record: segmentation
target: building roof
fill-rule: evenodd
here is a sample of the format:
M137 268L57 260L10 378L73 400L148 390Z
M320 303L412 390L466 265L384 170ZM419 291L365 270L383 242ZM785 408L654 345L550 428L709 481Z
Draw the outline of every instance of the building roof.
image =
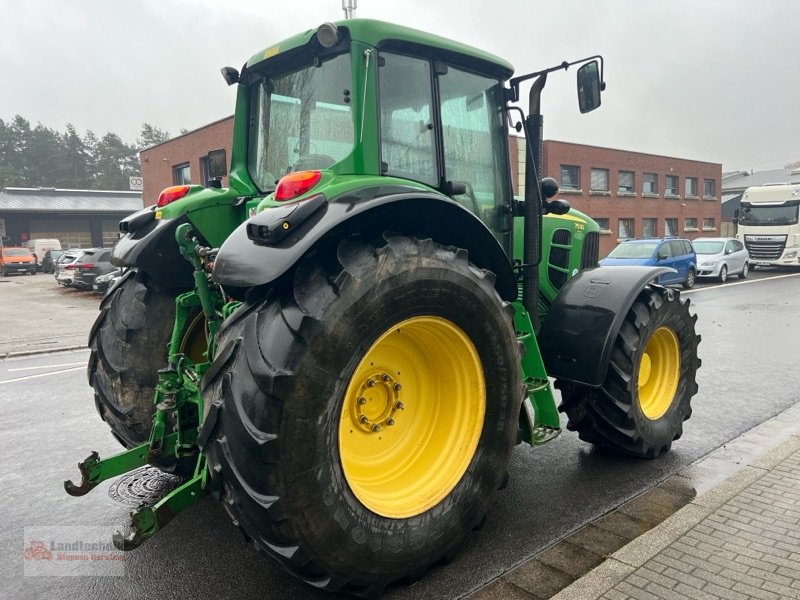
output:
M800 183L800 168L788 168L760 171L743 171L723 174L722 191L723 196L739 194L749 187L771 184L790 183Z
M137 191L78 190L49 188L3 188L0 192L0 212L17 212L26 211L104 213L130 213L143 208L142 193Z

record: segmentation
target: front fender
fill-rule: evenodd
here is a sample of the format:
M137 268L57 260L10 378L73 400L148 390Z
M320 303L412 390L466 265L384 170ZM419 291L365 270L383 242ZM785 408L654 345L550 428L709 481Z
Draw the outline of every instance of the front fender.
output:
M378 188L365 188L319 204L310 210L302 209L302 203L267 209L253 217L235 230L222 246L214 264L213 279L224 286L252 287L273 282L285 273L315 245L327 239L340 239L352 234L379 236L384 231L433 239L439 243L467 249L471 263L496 273L496 289L504 299L514 300L517 292L516 280L508 257L489 229L469 211L450 199L437 194L418 191L386 192ZM253 231L275 232L288 229L288 235L276 235L274 243L264 239L257 244L248 235L248 226Z
M641 290L660 275L675 270L665 267L627 266L623 267L599 267L582 271L569 281L560 291L551 307L540 331L538 340L543 359L549 376L595 387L600 386L605 380L614 341L621 328L625 316Z

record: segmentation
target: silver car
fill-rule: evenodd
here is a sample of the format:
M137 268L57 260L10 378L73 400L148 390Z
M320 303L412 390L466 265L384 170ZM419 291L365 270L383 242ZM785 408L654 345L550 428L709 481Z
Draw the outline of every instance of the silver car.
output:
M730 275L736 274L740 279L744 279L748 276L750 265L750 260L748 252L741 241L734 238L698 238L692 241L697 257L698 270L697 277L713 277L724 283Z
M74 281L74 274L75 264L80 257L85 252L81 249L70 249L65 251L55 262L53 272L56 282L60 285L67 287L71 286Z

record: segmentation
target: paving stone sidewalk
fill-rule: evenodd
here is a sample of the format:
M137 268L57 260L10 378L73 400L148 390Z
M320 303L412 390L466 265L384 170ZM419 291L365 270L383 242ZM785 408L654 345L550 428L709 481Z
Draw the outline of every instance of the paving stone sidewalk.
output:
M620 600L633 598L638 600L707 599L743 600L752 599L800 599L800 435L795 434L761 458L752 462L721 484L696 498L662 523L614 553L602 564L553 597L557 600Z

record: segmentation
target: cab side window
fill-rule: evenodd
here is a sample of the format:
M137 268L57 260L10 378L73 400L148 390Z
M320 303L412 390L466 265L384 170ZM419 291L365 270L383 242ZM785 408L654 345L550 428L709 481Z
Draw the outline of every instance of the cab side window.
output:
M380 57L384 60L379 70L379 87L382 173L419 181L435 187L439 183L436 164L433 113L431 64L427 61L406 56L383 52Z

